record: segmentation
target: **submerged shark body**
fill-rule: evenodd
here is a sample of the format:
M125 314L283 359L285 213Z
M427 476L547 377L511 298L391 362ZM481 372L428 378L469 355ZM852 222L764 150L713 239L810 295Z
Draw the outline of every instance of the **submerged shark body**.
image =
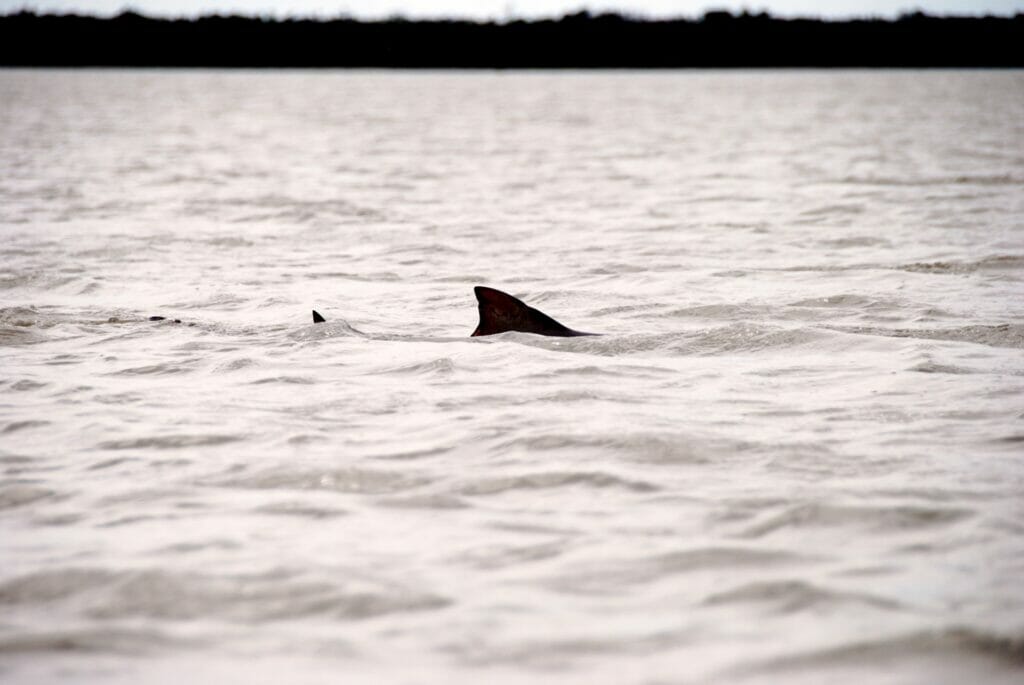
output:
M475 286L474 291L477 299L480 319L478 325L470 336L484 336L513 331L560 337L569 337L588 336L597 334L576 331L565 326L542 312L527 305L517 298L498 290L482 286ZM322 323L326 321L315 309L312 313L314 323Z

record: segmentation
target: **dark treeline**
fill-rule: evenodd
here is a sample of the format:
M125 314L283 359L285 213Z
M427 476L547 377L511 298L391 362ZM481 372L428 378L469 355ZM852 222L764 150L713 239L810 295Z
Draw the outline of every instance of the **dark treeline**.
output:
M872 19L837 21L774 18L765 14L710 12L698 20L637 20L613 14L592 15L583 11L560 19L493 23L463 21L355 20L277 20L231 16L208 16L196 19L155 19L128 12L109 19L71 15L40 15L25 12L0 16L0 65L15 66L428 67L511 68L577 67L945 67L1024 66L1024 13L1011 17L933 17L918 13L891 20Z

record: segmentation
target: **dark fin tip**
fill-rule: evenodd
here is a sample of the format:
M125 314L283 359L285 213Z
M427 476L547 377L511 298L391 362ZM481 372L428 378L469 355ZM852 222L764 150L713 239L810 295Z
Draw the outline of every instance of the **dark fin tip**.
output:
M321 323L326 322L326 319L315 310L313 310L312 313L313 319L313 323Z
M149 317L149 321L161 321L166 320L166 317L162 316L158 316L154 315L156 316L151 316Z

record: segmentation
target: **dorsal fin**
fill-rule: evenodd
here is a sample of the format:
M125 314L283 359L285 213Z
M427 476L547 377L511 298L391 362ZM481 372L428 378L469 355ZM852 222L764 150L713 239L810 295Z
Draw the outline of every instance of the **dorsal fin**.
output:
M326 319L315 310L312 310L313 324L326 322Z
M549 336L570 337L588 335L592 334L575 331L561 324L545 314L527 305L518 299L504 292L484 286L475 286L474 291L478 302L480 321L472 336L485 336L510 331L525 332Z

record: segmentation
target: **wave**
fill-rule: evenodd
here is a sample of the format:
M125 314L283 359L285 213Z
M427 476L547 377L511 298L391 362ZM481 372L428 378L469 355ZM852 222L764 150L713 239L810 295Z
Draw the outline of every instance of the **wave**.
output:
M54 325L52 319L46 315L41 313L35 307L15 306L10 307L0 307L0 323L7 326L26 327Z
M611 435L584 435L551 433L540 435L514 438L500 443L494 447L495 453L502 454L519 451L532 454L541 451L557 451L562 453L578 451L591 455L602 452L613 458L648 464L694 464L711 463L749 448L748 444L734 440L682 434L637 432Z
M728 590L710 595L702 602L707 606L746 604L758 605L775 613L783 614L796 613L809 610L816 611L841 607L845 605L857 605L886 610L896 610L903 606L898 601L866 593L849 592L828 589L811 583L799 580L775 580L771 581L759 581L743 584Z
M95 449L118 450L173 449L222 445L243 440L243 436L219 434L180 434L178 435L165 435L106 441L97 444Z
M528 473L501 477L482 478L459 485L456 490L459 495L468 496L486 496L506 493L512 491L531 490L581 486L592 489L619 488L634 492L643 493L655 492L661 489L656 485L646 481L625 478L599 471L549 471Z
M12 346L23 345L41 342L47 339L42 333L42 329L52 328L57 322L52 315L38 311L35 307L13 306L11 307L0 307L0 346Z
M307 490L362 494L391 494L414 489L430 482L427 478L404 473L370 469L354 468L319 470L292 468L270 470L248 475L212 479L209 484L229 488L269 490Z
M731 670L730 675L753 677L769 676L769 682L777 682L784 675L795 676L802 672L815 675L814 682L835 681L835 671L861 673L862 678L848 677L843 682L868 682L877 677L879 664L884 664L887 674L894 675L901 671L901 667L910 669L918 676L906 682L959 683L976 678L983 668L988 683L1004 683L1019 682L1020 669L1024 666L1024 635L1003 635L975 627L953 626L934 630L924 630L767 659Z
M419 376L441 376L443 377L452 375L457 369L455 362L451 358L445 357L423 362L379 369L371 373L378 374L410 375Z
M63 499L64 495L47 488L26 484L13 484L0 486L0 511L43 502L51 502Z
M451 602L441 596L382 580L350 574L327 578L311 578L300 571L278 570L256 574L234 574L180 573L157 569L145 569L116 571L94 568L70 568L32 573L0 583L0 606L59 606L93 620L105 621L134 618L180 621L210 619L244 624L319 616L341 620L357 620L395 613L416 612L445 607ZM167 554L182 555L182 550L167 550Z
M802 264L780 267L761 267L756 271L776 272L817 272L836 273L878 270L889 271L893 270L922 273L959 275L985 271L997 272L1018 270L1024 267L1024 255L992 255L977 260L961 261L913 262L901 264L874 262L843 264ZM748 275L745 271L734 275ZM723 272L731 276L734 272Z
M760 324L738 323L683 336L683 340L673 345L674 351L685 354L710 355L729 353L755 352L773 349L784 349L817 343L828 337L827 333L817 329L804 327L792 329Z
M349 513L341 509L315 506L303 501L288 501L265 504L254 509L254 513L263 514L290 516L313 520L322 520L340 517Z
M314 225L328 225L387 220L387 215L379 209L338 199L304 199L272 194L253 196L239 196L214 199L193 199L185 206L185 213L189 216L226 220L235 223L258 223L283 222Z
M834 181L840 184L882 186L909 187L923 187L952 185L957 186L968 186L973 185L985 187L998 186L1019 186L1024 180L1011 174L962 174L958 175L911 178L903 177L869 176L849 175Z
M1024 324L999 324L997 325L973 325L949 328L889 328L873 326L825 326L830 330L853 334L901 338L914 338L928 340L941 340L971 343L995 347L1024 349Z
M194 358L190 359L177 359L172 362L165 362L129 367L106 374L110 376L126 376L130 377L141 376L152 376L175 375L189 373L202 364L205 360L201 358Z
M287 334L288 339L298 342L317 341L340 337L347 338L351 337L368 338L366 334L350 325L347 321L339 318L332 318L325 322L316 324L311 323Z
M13 655L33 655L50 652L95 653L134 655L145 655L159 650L202 646L199 641L169 635L161 630L96 627L79 629L58 629L38 632L32 631L0 637L0 654Z
M802 529L818 527L850 527L865 528L876 533L903 532L912 530L942 528L970 518L974 515L973 510L953 507L896 505L892 506L860 506L814 503L805 503L788 508L746 528L737 535L743 538L761 538L784 529Z
M776 349L780 350L814 344L832 336L831 332L818 328L805 327L791 328L742 321L723 326L692 331L633 334L608 333L601 336L570 338L554 338L514 332L508 332L490 336L484 342L513 341L520 344L554 351L610 357L660 351L671 355L692 356L711 356L719 354L757 352Z
M311 385L317 382L316 378L305 376L279 375L281 376L270 376L258 379L250 382L251 385L297 384L300 385Z
M941 364L932 360L928 360L913 366L908 370L921 373L929 373L950 374L959 375L975 373L972 369L955 365Z
M1024 256L1016 255L995 255L978 260L965 262L959 261L917 262L896 266L896 269L910 272L940 274L969 274L984 270L1015 270L1024 268Z
M0 434L11 434L23 430L43 427L51 425L51 421L46 420L30 419L31 420L15 421L6 424L0 432Z
M681 575L727 572L732 573L753 569L785 568L815 562L816 558L784 550L736 546L710 546L687 549L620 561L610 561L599 564L583 564L568 568L547 583L555 589L572 594L600 594L625 592L631 586L653 583Z

